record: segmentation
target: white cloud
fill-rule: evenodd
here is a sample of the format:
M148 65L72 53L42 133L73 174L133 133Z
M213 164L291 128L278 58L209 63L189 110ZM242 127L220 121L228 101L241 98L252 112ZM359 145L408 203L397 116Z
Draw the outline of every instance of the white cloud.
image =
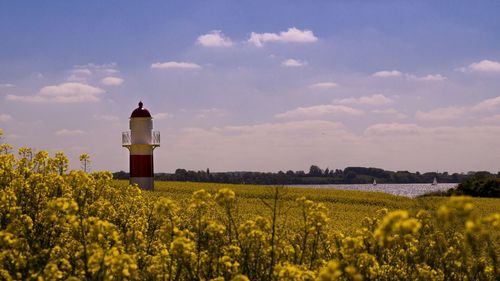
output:
M103 69L103 72L110 74L112 74L119 73L119 71L115 69L111 68L105 68L107 69Z
M119 117L114 115L94 115L95 120L96 119L108 121L118 121L119 119Z
M447 77L444 76L440 74L429 74L425 76L420 78L420 80L427 81L442 81L447 80Z
M84 134L86 133L81 130L74 130L62 129L55 132L55 135L62 136L75 136Z
M444 76L440 74L429 74L425 76L420 77L416 77L418 76L408 74L407 76L408 80L421 81L426 81L435 82L447 80L447 77Z
M83 65L76 65L69 71L70 75L67 79L68 82L75 82L86 83L91 77L95 76L99 77L108 76L120 72L115 68L117 67L116 63L102 64L98 64L91 63Z
M263 47L264 43L269 42L286 42L309 43L316 42L318 39L311 30L301 30L293 27L285 31L278 33L280 34L272 33L258 33L252 32L248 42L253 44L258 47Z
M6 114L0 114L0 122L6 122L12 120L12 117L10 115Z
M154 119L159 120L165 119L171 117L171 115L169 113L165 112L160 112L153 115L153 117Z
M498 96L496 97L484 100L480 102L474 106L472 108L473 111L479 111L477 112L484 111L490 111L495 110L500 108L500 96Z
M62 84L43 87L36 95L30 96L7 95L6 99L11 101L32 102L42 102L65 103L94 102L101 100L98 96L106 91L99 88L85 84L73 82L62 83Z
M304 120L302 121L292 121L280 123L264 123L252 125L234 126L226 126L220 129L217 129L218 132L222 132L231 133L238 132L242 134L272 134L287 132L309 131L313 130L332 129L336 130L344 128L343 124L339 122L335 122L319 120Z
M91 70L87 68L76 68L78 69L73 69L71 72L76 75L84 75L88 76L92 74Z
M106 71L110 69L116 69L117 65L116 63L106 63L102 64L88 63L89 64L81 65L76 65L75 64L74 69L78 69L99 70Z
M203 46L208 47L230 47L234 44L233 43L230 38L226 37L220 30L214 30L210 32L210 33L199 36L196 43Z
M16 86L14 84L6 83L2 83L4 84L0 84L0 88L11 88Z
M418 134L423 129L416 124L398 123L387 123L383 124L376 124L369 127L363 131L365 135L373 136L396 135L411 135Z
M158 63L153 63L150 68L157 69L199 69L202 67L201 66L195 63L185 62L179 62L172 61L168 62Z
M400 112L393 108L388 108L390 109L385 109L379 110L381 109L375 110L373 110L370 112L376 114L381 115L390 115L400 119L403 119L409 117L405 114Z
M118 77L114 77L110 76L111 77L106 77L101 80L101 83L108 86L116 86L121 85L124 81L124 79Z
M383 95L379 94L374 94L376 95L368 96L363 96L359 98L352 98L338 99L334 100L335 103L342 104L352 104L373 105L383 105L390 104L394 102L394 100Z
M333 115L341 115L358 116L363 115L363 111L350 107L342 105L316 105L318 106L305 107L301 107L281 113L275 115L275 117L280 119L301 118L317 118L322 116Z
M376 72L371 75L374 77L381 78L398 77L402 76L402 74L400 71L396 70L392 70L390 71L382 71Z
M428 74L424 76L419 77L419 76L412 74L406 74L401 72L397 70L384 70L386 71L381 71L373 73L371 77L384 78L389 78L405 76L407 80L412 81L422 81L435 82L447 80L447 77L444 76L440 74Z
M434 121L453 120L457 119L461 117L467 112L467 108L463 107L447 107L443 108L439 108L435 109L425 112L420 110L416 112L415 116L417 120L426 121Z
M94 101L98 100L98 95L104 93L105 91L99 88L85 84L77 83L63 83L63 84L48 86L42 88L39 92L38 96L47 99L48 101L63 102L71 102Z
M77 66L79 67L76 67L70 71L71 74L67 79L68 82L79 82L86 83L88 79L92 74L92 72L89 68L81 66Z
M481 122L486 123L496 123L500 124L500 114L496 114L496 115L491 116L483 118L482 120L481 118Z
M318 82L320 83L311 84L309 87L313 89L330 89L338 87L338 84L337 84L333 82Z
M435 121L454 120L465 117L472 117L483 122L489 122L494 119L487 117L482 119L478 119L482 113L495 111L500 109L500 96L488 99L479 102L474 105L464 106L453 106L438 108L428 111L424 111L418 110L415 114L415 119L422 121Z
M356 148L367 151L363 158L369 157L386 167L392 166L400 170L402 166L411 167L411 169L428 171L444 169L450 171L495 170L500 160L500 145L500 126L463 126L421 127L414 124L392 124L375 125L365 131L367 135L363 139L363 145Z
M473 63L468 66L469 71L480 72L489 72L496 73L500 72L500 62L487 60L481 60L483 61Z
M299 60L293 59L288 59L284 61L283 60L282 65L289 67L298 67L303 66L307 64L307 62Z
M119 70L115 69L117 68L117 64L115 63L99 64L89 63L90 64L82 65L78 65L74 66L74 70L72 72L73 74L90 76L90 75L95 73L108 75L113 74L119 73Z

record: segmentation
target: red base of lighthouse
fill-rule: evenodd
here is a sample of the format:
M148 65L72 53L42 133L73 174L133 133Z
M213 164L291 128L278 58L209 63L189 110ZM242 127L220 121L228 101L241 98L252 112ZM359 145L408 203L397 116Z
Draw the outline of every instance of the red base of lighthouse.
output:
M153 155L130 155L130 177L153 177Z
M153 176L154 178L153 167L153 155L130 155L130 184L138 184L142 188L148 190L153 190L154 188L153 183L154 185Z

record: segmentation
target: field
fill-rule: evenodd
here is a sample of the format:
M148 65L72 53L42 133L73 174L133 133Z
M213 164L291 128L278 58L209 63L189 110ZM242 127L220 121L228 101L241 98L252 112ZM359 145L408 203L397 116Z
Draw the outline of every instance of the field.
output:
M208 184L173 182L158 182L154 192L144 191L123 181L113 180L110 172L68 171L68 161L64 153L58 152L52 157L45 151L34 153L30 148L21 148L15 156L8 145L0 143L0 280L7 280L241 280L495 280L500 276L499 253L500 216L498 199L482 199L462 197L409 199L380 193L262 186Z
M413 199L384 193L316 188L295 188L287 187L282 190L281 200L283 204L282 208L287 210L288 217L295 217L299 215L299 210L295 199L303 196L315 202L324 204L329 218L331 218L330 225L331 229L342 231L346 233L352 233L361 226L363 218L371 216L381 209L386 208L390 210L408 210L415 215L421 209L434 211L448 199L444 197L425 197ZM155 181L155 194L171 198L182 206L187 206L193 192L202 189L215 194L219 189L228 188L235 191L239 215L244 219L250 218L257 215L270 216L270 211L262 201L272 201L275 186L225 184L184 182L175 182ZM500 200L492 198L471 198L472 202L480 215L485 215L500 211ZM129 181L115 181L121 185L126 185Z

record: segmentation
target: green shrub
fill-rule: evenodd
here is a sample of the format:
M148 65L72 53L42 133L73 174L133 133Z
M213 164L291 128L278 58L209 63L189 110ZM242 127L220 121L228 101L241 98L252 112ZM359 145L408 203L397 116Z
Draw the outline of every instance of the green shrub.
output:
M451 190L450 193L453 195L466 195L476 197L491 197L500 198L500 178L492 175L487 175L478 173L457 186L456 188Z

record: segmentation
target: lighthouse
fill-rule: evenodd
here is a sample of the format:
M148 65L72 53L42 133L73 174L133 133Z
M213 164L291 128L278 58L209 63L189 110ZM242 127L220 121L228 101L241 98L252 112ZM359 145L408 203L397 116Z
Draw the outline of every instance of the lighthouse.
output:
M153 131L153 126L152 117L149 111L143 107L143 103L139 102L138 107L132 113L130 117L130 131L124 132L122 134L122 146L128 148L130 155L130 184L136 184L143 189L148 190L154 190L154 169L153 152L155 148L160 146L160 131Z

